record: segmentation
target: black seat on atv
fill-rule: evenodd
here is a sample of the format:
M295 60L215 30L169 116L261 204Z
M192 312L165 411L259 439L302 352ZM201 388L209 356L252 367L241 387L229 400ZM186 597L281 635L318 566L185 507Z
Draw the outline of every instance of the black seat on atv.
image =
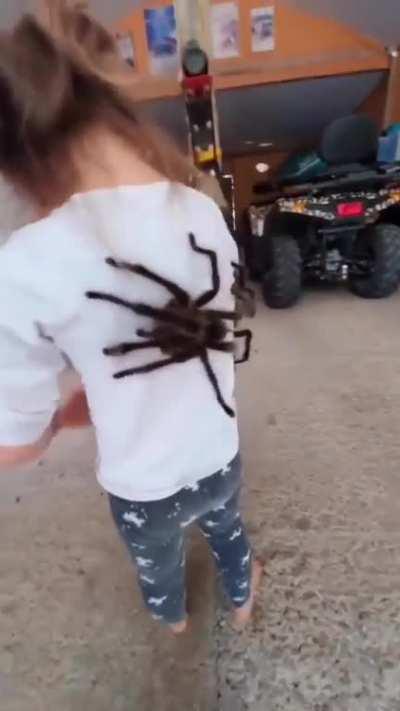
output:
M378 149L379 134L377 126L372 119L364 115L351 115L335 121L326 128L323 135L319 152L322 158L331 166L340 167L341 171L346 167L354 169L357 165L361 168L368 164L375 162Z
M274 181L263 181L256 184L254 188L255 194L271 194L276 191L305 184L318 184L328 181L345 177L357 179L363 173L363 177L368 178L368 171L374 173L378 169L377 160L379 141L379 130L374 121L365 115L351 115L339 119L328 125L323 133L318 152L309 155L321 159L321 165L325 164L325 168L314 176L310 175L305 176L300 172L294 176L292 169L290 175L285 174L288 164L284 164L283 168Z
M318 183L335 178L356 176L370 169L375 169L379 143L379 133L378 128L374 121L365 115L351 115L335 121L326 128L323 134L319 150L319 155L329 167L309 182Z

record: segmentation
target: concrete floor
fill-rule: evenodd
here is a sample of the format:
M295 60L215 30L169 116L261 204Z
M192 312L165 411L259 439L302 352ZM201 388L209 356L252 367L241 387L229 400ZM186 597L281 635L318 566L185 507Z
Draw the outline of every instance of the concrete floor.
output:
M96 485L93 470L94 447L90 433L62 434L44 461L30 471L2 475L0 486L0 689L1 711L255 711L400 711L400 437L400 295L384 302L362 302L342 291L321 291L308 294L299 308L286 312L272 312L261 306L255 322L256 350L251 365L240 370L241 430L247 477L244 507L252 538L268 566L252 626L247 632L236 636L230 629L217 593L208 554L197 537L193 537L190 576L193 628L186 638L171 640L143 612L128 561L109 520L105 498Z

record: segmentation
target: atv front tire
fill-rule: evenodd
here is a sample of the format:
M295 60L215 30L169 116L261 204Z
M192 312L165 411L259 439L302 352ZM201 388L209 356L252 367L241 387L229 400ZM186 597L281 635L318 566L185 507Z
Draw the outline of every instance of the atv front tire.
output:
M270 308L277 309L282 309L287 308L295 304L300 297L302 284L302 262L300 249L295 239L289 235L275 235L266 238L268 241L268 270L264 275L262 284L264 301Z
M350 274L350 288L353 293L363 298L370 299L386 298L396 292L400 283L400 228L395 225L382 223L373 226L360 233L354 243L353 254L357 259L364 256L371 264L371 272L363 276Z

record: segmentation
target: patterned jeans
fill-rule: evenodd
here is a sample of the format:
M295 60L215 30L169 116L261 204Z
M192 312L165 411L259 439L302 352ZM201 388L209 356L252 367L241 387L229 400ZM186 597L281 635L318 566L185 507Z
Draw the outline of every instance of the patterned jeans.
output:
M151 502L131 502L109 495L112 514L121 535L137 567L139 582L145 602L154 618L170 624L179 622L186 618L185 589L185 530L191 523L196 523L208 541L228 594L233 604L238 607L244 605L250 595L251 565L251 551L241 519L238 506L241 481L241 460L239 455L221 471L191 486L186 487L167 499Z

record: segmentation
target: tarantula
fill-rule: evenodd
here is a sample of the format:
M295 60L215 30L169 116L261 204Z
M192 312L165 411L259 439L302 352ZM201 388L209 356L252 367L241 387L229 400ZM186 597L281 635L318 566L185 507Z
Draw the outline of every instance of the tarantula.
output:
M225 322L237 323L241 315L235 310L221 310L205 307L216 297L220 289L220 279L216 252L198 246L194 235L191 232L188 236L191 248L197 253L205 256L209 259L211 268L211 288L193 299L188 292L172 281L161 276L138 264L133 264L111 258L106 259L107 264L113 268L125 270L150 280L164 287L172 298L161 309L142 303L131 302L110 294L94 291L86 292L87 298L109 302L127 309L140 316L147 317L153 320L153 326L150 330L138 329L135 334L142 340L134 342L124 342L103 349L105 356L120 356L140 350L159 348L165 357L142 366L134 367L115 373L113 377L119 379L140 374L145 374L168 366L174 363L183 363L195 358L200 358L218 402L228 416L234 417L235 413L224 399L217 378L210 361L208 350L230 354L234 354L234 342L226 338L232 331ZM246 362L249 358L252 336L251 330L234 331L235 338L245 338L244 354L236 363ZM238 265L232 265L236 270Z

